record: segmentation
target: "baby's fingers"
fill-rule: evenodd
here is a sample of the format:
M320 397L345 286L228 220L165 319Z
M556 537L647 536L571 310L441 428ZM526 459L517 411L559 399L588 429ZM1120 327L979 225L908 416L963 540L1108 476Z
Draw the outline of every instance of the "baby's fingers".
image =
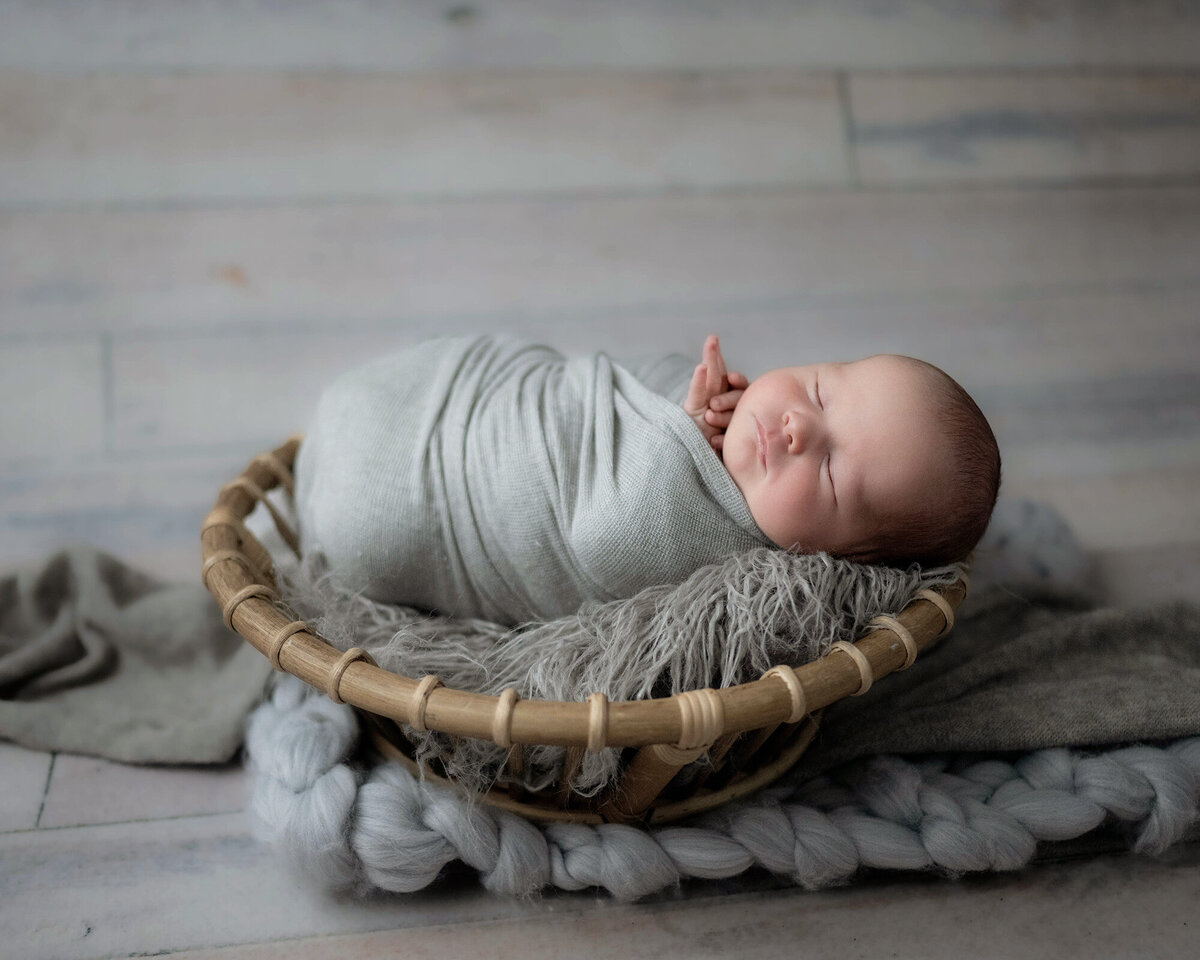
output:
M688 415L696 416L707 407L709 395L707 388L708 368L704 363L698 365L694 370L683 406Z
M710 444L715 451L720 452L723 450L723 445L725 434L723 433L716 433L709 440Z
M727 375L728 382L730 387L737 390L743 390L749 386L749 380L745 375L737 371L729 371Z
M727 372L725 362L721 352L718 336L711 335L706 338L702 351L703 362L708 366L710 372L709 381L713 393L717 393L727 389Z
M732 418L732 411L728 412L720 412L710 409L705 414L705 421L712 426L723 430L727 428Z
M727 389L724 362L720 352L718 340L715 336L711 336L706 339L703 351L704 364L707 368L708 373L706 385L709 397L715 396Z
M710 399L708 405L709 409L717 412L728 411L734 409L744 392L744 389L736 389L718 395Z

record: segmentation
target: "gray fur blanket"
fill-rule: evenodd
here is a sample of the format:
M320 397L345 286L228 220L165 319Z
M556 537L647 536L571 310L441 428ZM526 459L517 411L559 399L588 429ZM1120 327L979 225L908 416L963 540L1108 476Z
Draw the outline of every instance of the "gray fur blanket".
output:
M510 625L572 614L584 602L630 597L647 586L681 582L696 569L769 543L755 524L742 495L700 432L678 404L691 366L677 358L630 370L601 354L567 360L555 351L506 338L475 337L428 341L348 372L325 389L296 461L297 503L304 552L321 551L344 582L377 601Z
M862 634L872 616L901 609L917 588L951 582L961 571L959 566L899 569L856 564L824 555L798 555L775 549L758 548L696 570L680 584L653 585L624 600L585 603L569 616L510 628L482 620L463 620L432 616L410 607L378 603L342 586L336 571L326 569L319 553L309 553L302 564L282 562L275 567L281 598L337 648L364 647L381 667L413 677L436 673L449 687L497 695L510 686L525 698L579 702L595 691L613 700L637 700L711 686L724 687L752 680L777 664L800 665L823 655L836 640L850 641ZM508 751L489 742L409 730L419 758L437 757L454 778L476 790L486 789L500 772ZM587 754L573 788L590 795L609 785L620 772L621 751L611 748ZM525 751L524 785L537 790L557 778L564 754L561 747L537 746Z

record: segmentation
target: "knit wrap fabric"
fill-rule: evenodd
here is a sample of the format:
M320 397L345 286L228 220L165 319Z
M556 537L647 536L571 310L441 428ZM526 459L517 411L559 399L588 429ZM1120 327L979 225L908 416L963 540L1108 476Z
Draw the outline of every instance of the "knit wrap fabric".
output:
M427 341L349 372L326 388L296 460L297 503L304 552L320 550L344 582L374 600L506 624L565 616L587 602L626 598L651 585L681 582L697 568L769 543L754 522L744 499L714 452L678 403L686 368L674 361L631 370L600 354L568 360L551 349L507 338L473 337Z

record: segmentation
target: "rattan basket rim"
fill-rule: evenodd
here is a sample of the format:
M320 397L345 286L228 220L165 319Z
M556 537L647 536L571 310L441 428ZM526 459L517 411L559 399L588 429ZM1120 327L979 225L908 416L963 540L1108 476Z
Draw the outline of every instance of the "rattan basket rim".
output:
M362 650L339 651L297 617L276 596L271 555L242 522L260 500L268 507L283 539L296 551L298 538L264 495L279 484L292 489L291 467L303 437L295 434L279 447L254 457L240 476L224 486L201 528L202 582L222 607L226 623L282 670L327 693L332 699L422 729L492 741L504 747L517 743L598 749L668 744L686 752L712 744L718 737L793 722L845 697L862 693L876 680L911 664L914 656L947 632L969 586L966 574L948 586L918 592L902 610L851 644L838 644L823 657L798 667L775 667L756 680L718 690L699 690L657 699L610 702L595 693L584 702L517 699L515 690L496 696L449 688L427 678L412 678L377 667Z

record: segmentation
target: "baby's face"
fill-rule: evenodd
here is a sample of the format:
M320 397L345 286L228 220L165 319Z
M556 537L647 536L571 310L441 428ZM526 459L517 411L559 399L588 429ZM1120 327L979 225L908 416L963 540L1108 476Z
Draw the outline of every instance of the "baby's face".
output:
M779 547L852 555L871 547L882 518L909 514L933 496L950 466L949 452L931 418L932 398L921 366L896 356L880 355L849 363L826 363L772 370L753 381L740 399L724 436L723 459L760 529Z

